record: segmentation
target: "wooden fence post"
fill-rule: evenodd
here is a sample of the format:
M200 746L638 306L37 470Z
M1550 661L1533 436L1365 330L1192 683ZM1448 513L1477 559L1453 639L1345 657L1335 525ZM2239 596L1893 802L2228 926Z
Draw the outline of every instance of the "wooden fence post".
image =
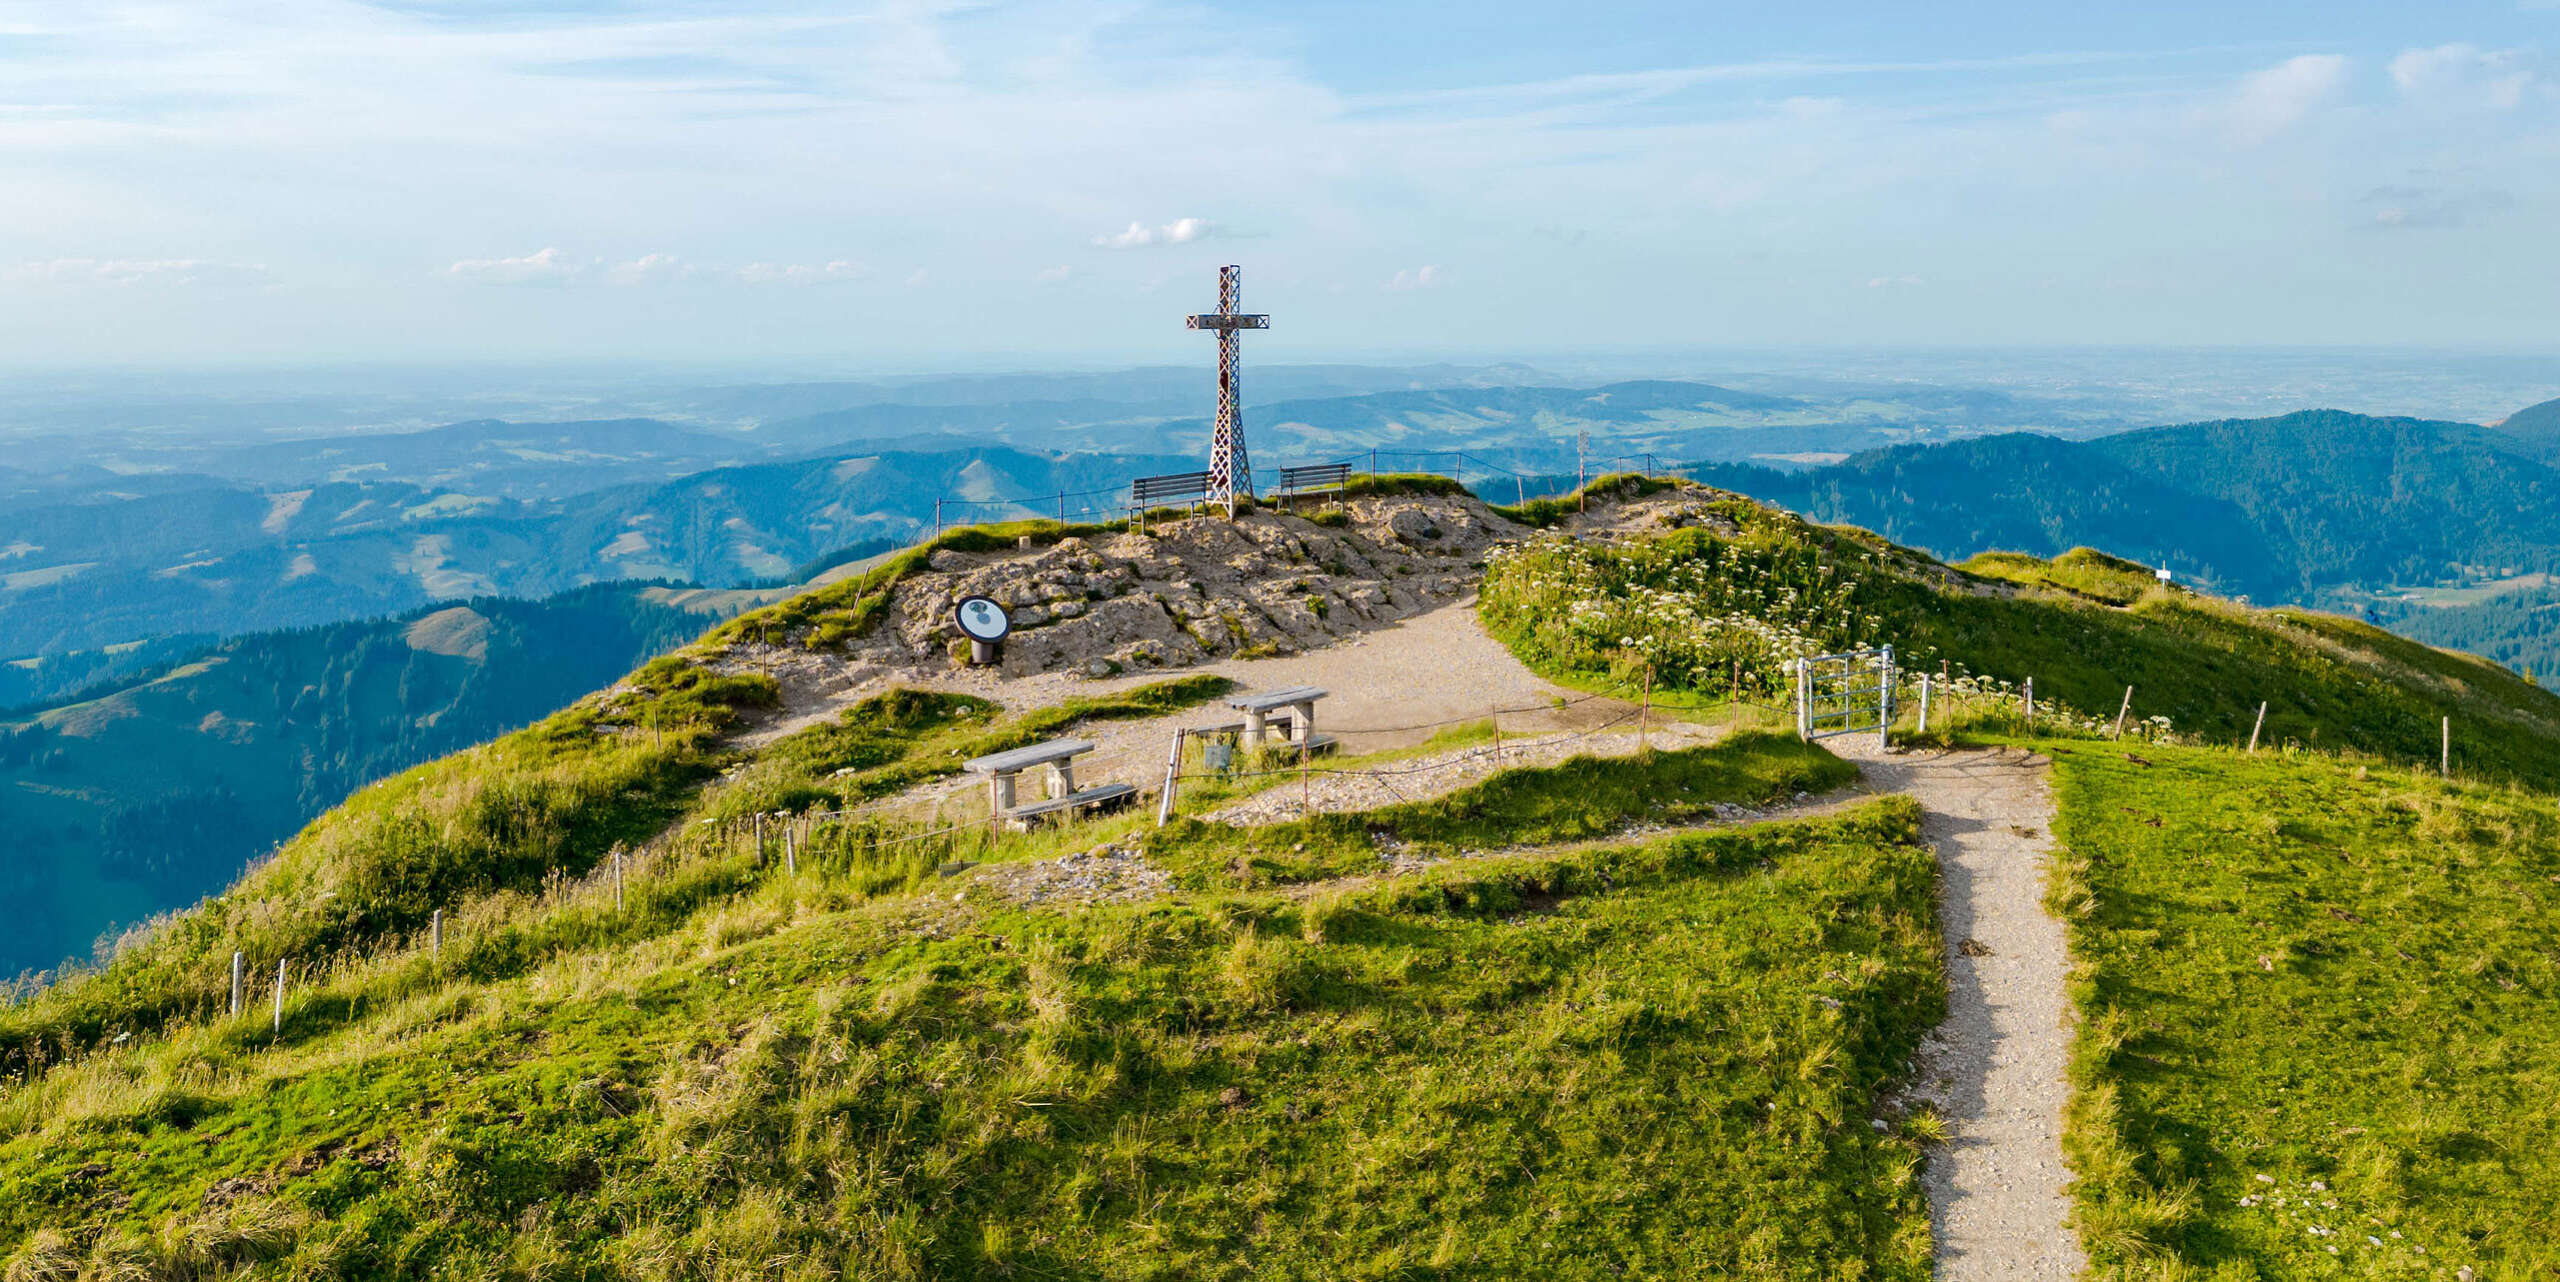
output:
M614 884L616 911L618 915L624 909L624 880L625 854L617 848L612 854L613 863L612 868Z
M244 1002L244 986L245 982L244 967L245 961L244 952L234 951L231 967L230 1016L237 1017L242 1013Z
M287 962L281 958L278 963L275 982L271 1026L271 1033L280 1034L282 1009L284 1002L287 971Z
M2116 717L2112 738L2120 740L2126 717L2129 712L2130 703L2133 687L2129 684L2125 690L2117 719Z
M2023 706L2026 729L2031 732L2033 727L2035 715L2035 704L2033 678L2030 676L2024 679L2023 690Z
M2247 753L2254 754L2258 745L2268 706L2266 702L2262 701L2254 722L2247 749Z
M1653 665L1648 660L1644 669L1643 692L1639 718L1639 744L1640 752L1649 752L1649 724L1650 694L1653 672Z
M1810 668L1808 659L1800 656L1795 660L1797 719L1800 738L1809 742L1811 738Z
M1918 733L1925 736L1928 732L1930 719L1932 682L1931 675L1924 671L1920 674L1919 691L1919 710Z
M1489 719L1492 725L1494 766L1498 773L1502 768L1502 738L1498 714Z
M2443 717L2440 763L2440 777L2449 778L2450 770L2450 716Z
M431 956L440 959L443 930L442 922L443 912L440 908L433 911L431 918Z

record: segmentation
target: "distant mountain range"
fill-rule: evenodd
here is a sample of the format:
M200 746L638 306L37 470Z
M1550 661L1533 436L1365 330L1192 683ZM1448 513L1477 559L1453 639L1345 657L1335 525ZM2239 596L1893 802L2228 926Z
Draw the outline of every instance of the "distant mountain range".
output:
M11 928L0 932L0 978L86 954L99 931L189 903L233 879L254 858L364 783L529 723L768 594L710 594L622 584L593 586L543 600L474 599L390 618L236 637L134 678L37 711L0 715L0 899L11 906Z
M707 469L671 481L612 486L556 500L503 499L393 481L336 481L281 492L206 478L154 478L134 489L90 489L64 502L13 504L0 513L0 659L92 651L180 633L228 634L383 614L436 601L481 595L540 596L595 582L641 579L723 586L777 580L813 557L866 541L905 541L930 522L942 498L982 500L950 515L999 518L1051 507L1019 508L1004 500L1069 491L1114 490L1142 472L1196 469L1194 459L1128 455L1052 457L1003 448L846 454Z
M2496 430L2469 424L2324 411L2156 428L2077 442L2019 434L1865 453L1832 466L1791 473L1756 467L1702 467L1699 478L1830 521L1857 524L1952 560L1993 549L2052 555L2085 544L2168 568L2181 580L2231 594L2328 606L2368 615L2424 639L2463 644L2508 661L2553 666L2549 642L2501 650L2481 624L2440 614L2412 591L2438 585L2517 581L2560 571L2560 479L2535 428L2539 406Z

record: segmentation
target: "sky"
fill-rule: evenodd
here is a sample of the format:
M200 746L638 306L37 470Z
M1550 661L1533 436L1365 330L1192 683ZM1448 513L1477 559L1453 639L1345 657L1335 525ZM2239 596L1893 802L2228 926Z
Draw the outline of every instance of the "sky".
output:
M2372 345L2551 351L2560 339L2560 0L2423 3L1470 3L660 3L653 0L0 0L0 366L226 363L839 360L852 369L1207 358L1180 317L1212 306L1216 266L1242 264L1247 308L1275 316L1248 359L1342 359L1743 346Z

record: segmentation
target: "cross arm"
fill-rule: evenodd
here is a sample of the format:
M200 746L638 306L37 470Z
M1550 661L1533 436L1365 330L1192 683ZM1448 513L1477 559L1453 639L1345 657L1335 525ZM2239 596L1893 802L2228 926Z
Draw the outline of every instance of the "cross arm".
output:
M1241 314L1222 313L1218 314L1197 314L1186 317L1186 328L1197 330L1266 329L1270 327L1270 317L1266 314Z

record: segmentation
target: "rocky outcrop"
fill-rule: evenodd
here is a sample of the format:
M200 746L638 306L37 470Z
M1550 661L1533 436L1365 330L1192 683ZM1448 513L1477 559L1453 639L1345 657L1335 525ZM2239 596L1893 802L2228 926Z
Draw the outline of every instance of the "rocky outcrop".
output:
M1098 676L1129 670L1186 666L1212 657L1300 650L1404 618L1474 588L1487 546L1518 531L1477 501L1449 496L1350 499L1338 525L1275 512L1158 522L1143 533L1128 531L1033 548L984 553L937 552L926 569L900 583L886 625L856 644L862 658L893 667L953 663L966 649L950 613L957 599L982 594L1005 604L1015 624L1002 661L1006 675L1072 670Z

